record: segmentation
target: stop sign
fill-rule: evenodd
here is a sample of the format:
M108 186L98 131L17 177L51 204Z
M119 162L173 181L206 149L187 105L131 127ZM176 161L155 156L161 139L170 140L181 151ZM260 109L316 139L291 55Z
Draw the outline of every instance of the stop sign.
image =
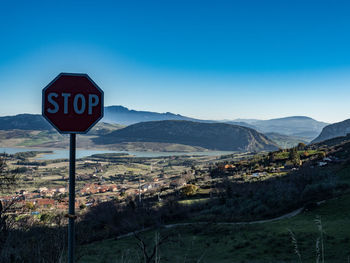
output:
M85 133L97 123L103 116L103 92L91 79L87 74L61 73L42 90L42 115L61 133Z

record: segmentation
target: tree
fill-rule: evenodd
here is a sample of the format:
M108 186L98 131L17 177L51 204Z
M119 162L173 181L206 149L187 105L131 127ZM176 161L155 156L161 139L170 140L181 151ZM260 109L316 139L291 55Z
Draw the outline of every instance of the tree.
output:
M162 238L159 233L160 232L156 232L153 247L149 244L136 232L134 232L134 237L140 242L136 244L138 245L138 246L142 252L144 260L144 263L149 263L153 262L158 263L160 262L159 251L160 246L167 242L169 238L172 235L168 235Z
M326 153L324 151L320 151L318 154L318 158L321 159L322 159L326 157Z
M5 157L0 157L0 193L4 193L9 191L15 184L16 183L16 179L15 174L13 174L8 171L7 170L7 166ZM8 217L7 212L15 200L11 200L11 201L4 203L0 202L0 252L1 252L5 243L7 239L9 227L8 222Z
M185 186L181 189L181 192L186 196L191 196L196 194L198 190L198 186L190 184Z
M297 150L301 151L304 150L305 150L306 146L306 144L304 143L300 143L296 146Z
M33 202L26 202L25 207L29 210L34 210L35 208L35 204L34 206Z
M269 163L272 163L276 161L276 153L274 152L269 152L268 155L268 159Z
M15 174L8 171L7 170L7 166L5 157L0 157L0 193L8 192L15 184L16 180L16 176Z
M292 148L289 153L289 159L295 166L300 165L300 157L298 153L296 148Z

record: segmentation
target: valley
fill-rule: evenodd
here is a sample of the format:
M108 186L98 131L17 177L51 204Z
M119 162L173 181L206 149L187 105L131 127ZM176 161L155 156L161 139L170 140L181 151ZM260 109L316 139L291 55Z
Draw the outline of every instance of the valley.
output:
M196 261L201 258L205 262L238 262L269 262L273 259L292 263L298 259L293 250L293 240L289 228L297 240L305 262L312 262L315 258L313 252L314 238L321 236L314 221L320 215L328 235L323 237L327 247L326 256L333 258L333 262L343 262L347 255L348 215L339 213L339 207L347 204L350 186L348 155L350 141L345 138L341 140L335 139L322 144L308 146L301 143L295 148L261 153L237 153L213 156L191 156L137 157L120 153L95 154L77 160L76 181L76 200L79 262L103 262L125 257L131 262L136 262L145 256L137 244L144 241L148 252L153 250L155 237L159 240L165 239L158 249L163 261L173 262L187 260ZM68 159L40 160L36 158L44 153L34 151L2 156L8 173L16 175L17 183L12 192L1 196L2 203L11 205L9 212L19 224L26 223L44 229L48 227L57 232L68 223L64 217L67 210L68 201L67 194ZM16 247L22 251L17 253L25 255L29 240L22 236L23 245ZM291 218L280 217L297 210ZM63 249L49 255L59 257ZM271 223L268 219L282 218ZM248 223L262 220L266 223ZM50 234L46 238L55 238ZM53 251L45 246L47 251Z
M166 262L198 261L207 262L294 262L302 255L302 262L314 262L315 238L327 244L327 251L321 253L335 262L344 262L348 255L349 215L339 213L339 207L347 205L350 191L349 163L350 139L348 135L312 143L308 143L319 133L326 132L331 128L325 124L306 117L291 117L264 121L258 120L242 120L230 122L202 121L170 113L162 114L119 109L124 111L124 122L119 118L120 124L113 122L117 116L112 110L104 120L109 121L98 123L87 135L79 135L77 140L76 191L77 262L112 262L119 259L123 262L155 261ZM4 151L1 155L1 175L15 181L11 188L2 188L0 200L11 226L9 236L5 258L26 258L33 250L40 251L42 258L49 262L56 262L66 255L68 195L68 156L69 136L60 134L43 124L41 116L33 115L0 117L0 145ZM31 240L30 236L37 236L41 242ZM328 234L319 230L322 223ZM298 254L294 249L298 241ZM346 126L339 125L337 132Z

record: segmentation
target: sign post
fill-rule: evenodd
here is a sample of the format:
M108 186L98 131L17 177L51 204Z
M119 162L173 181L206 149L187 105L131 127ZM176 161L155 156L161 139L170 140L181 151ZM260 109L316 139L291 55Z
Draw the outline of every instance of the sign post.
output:
M75 176L76 142L76 134L71 133L73 134L70 134L70 156L69 161L70 159L69 168L69 209L68 216L69 220L68 229L68 261L69 263L73 263L74 261L74 250L75 244L74 246L75 237L74 239L75 233L74 223L75 217Z
M74 222L76 218L75 211L75 186L76 140L76 134L80 134L87 133L103 116L103 107L104 93L90 78L87 74L61 73L42 90L42 115L59 133L70 134L69 175L69 210L67 216L69 218L68 231L68 263L74 263L75 231Z

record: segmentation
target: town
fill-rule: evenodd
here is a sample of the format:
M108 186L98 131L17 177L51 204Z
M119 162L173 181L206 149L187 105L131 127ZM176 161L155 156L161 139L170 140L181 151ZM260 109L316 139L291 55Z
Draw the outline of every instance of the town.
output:
M99 154L77 160L76 182L77 182L75 209L80 213L86 212L89 207L105 202L114 200L122 203L131 198L140 201L144 198L156 196L159 202L163 197L171 195L188 185L195 185L197 197L205 198L217 191L215 185L220 183L222 178L242 182L262 180L284 175L297 170L306 162L310 163L310 159L315 166L323 167L332 162L339 162L338 158L332 156L330 151L327 157L324 151L309 149L303 143L290 150L282 150L275 152L257 154L249 153L240 153L224 156L179 156L148 158L137 158L132 156L117 154ZM68 160L61 159L55 160L38 161L37 157L41 153L33 151L10 155L2 154L8 172L15 174L18 183L12 193L4 194L0 197L0 201L7 203L15 203L10 207L14 213L37 216L44 213L51 212L57 213L68 211Z

